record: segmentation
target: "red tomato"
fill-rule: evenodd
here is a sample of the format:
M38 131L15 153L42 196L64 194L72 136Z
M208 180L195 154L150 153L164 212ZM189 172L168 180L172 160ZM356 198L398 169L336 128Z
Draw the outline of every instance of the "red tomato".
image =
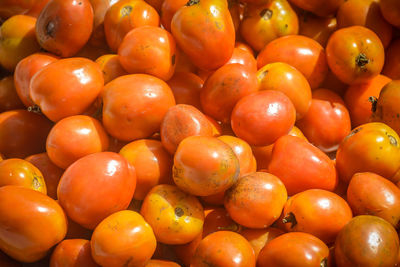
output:
M327 0L322 2L319 0L290 0L293 4L301 8L302 9L309 11L319 16L324 17L328 17L332 15L336 14L337 9L346 1L344 0Z
M171 79L166 82L170 87L174 95L175 101L176 99L176 104L184 104L191 105L195 107L201 111L200 93L204 83L202 79L198 76L190 72L175 72Z
M252 51L250 51L236 47L235 47L233 51L232 57L230 59L226 64L233 64L237 63L246 66L249 70L253 71L257 71L257 62Z

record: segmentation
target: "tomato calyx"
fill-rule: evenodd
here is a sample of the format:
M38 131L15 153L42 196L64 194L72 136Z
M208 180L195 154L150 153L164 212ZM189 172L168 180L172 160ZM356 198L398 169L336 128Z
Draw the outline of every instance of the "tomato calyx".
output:
M370 96L368 99L368 101L372 104L371 109L372 112L376 112L377 108L377 103L378 101L377 97L374 96Z
M282 220L282 221L284 224L289 223L291 223L291 228L292 228L297 225L297 221L295 216L294 213L290 212L286 215L285 215L283 219Z
M33 174L32 185L32 186L35 190L39 189L42 185L39 181L39 179L43 179L44 178L35 174Z
M272 15L273 15L273 11L269 9L263 9L260 13L259 15L265 20L267 20L271 19Z
M200 0L189 0L186 4L186 6L192 6L200 3Z
M328 265L328 260L326 257L322 259L320 265L320 267L327 267Z
M126 6L125 6L121 9L120 14L121 12L122 17L129 16L129 15L132 11L133 10L132 6L128 5Z
M184 214L184 212L182 208L178 207L176 207L174 211L176 216L179 217L183 216Z
M42 112L39 106L35 104L36 105L29 106L27 109L28 112L30 112L38 114L42 114Z
M367 67L365 67L370 61L364 53L360 53L356 58L355 60L358 67L362 68L360 69L364 69Z

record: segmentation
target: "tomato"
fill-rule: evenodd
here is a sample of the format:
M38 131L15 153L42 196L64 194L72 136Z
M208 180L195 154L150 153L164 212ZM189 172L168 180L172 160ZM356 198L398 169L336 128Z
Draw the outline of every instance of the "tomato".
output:
M321 2L320 0L290 0L290 2L299 7L302 9L309 11L321 17L328 17L332 15L336 14L337 9L346 1L344 0L329 0Z
M140 212L144 218L150 225L154 231L156 237L158 241L167 244L184 244L189 242L196 238L201 232L203 228L204 218L204 212L202 206L196 197L182 191L174 185L157 185L151 189L144 199Z
M341 142L351 131L351 125L350 116L342 98L332 91L325 89L320 89L313 91L313 97L311 105L308 111L304 117L296 122L297 125L311 143L320 149L325 152L331 152L336 150Z
M43 116L24 110L14 110L0 113L0 151L8 158L23 158L36 153L40 153L45 151L46 138L53 124Z
M123 69L123 68L119 60L119 56L114 54L106 54L108 55L103 55L100 57L96 59L96 63L98 63L99 64L104 76L104 83L106 84L111 81L118 77L129 74Z
M37 167L25 160L21 159L7 159L0 162L0 186L11 185L16 185L21 186L35 190L41 192L45 194L47 193L46 184L44 180L43 175Z
M286 188L289 196L290 196L308 189L322 189L330 191L334 190L337 184L338 180L335 166L328 156L320 150L303 139L297 136L285 135L280 138L275 142L272 154L272 157L268 167L268 172L276 176L282 181Z
M386 51L384 69L383 67L382 73L390 78L395 80L400 79L400 72L398 66L400 62L400 40L395 40L390 43L390 44Z
M175 72L171 79L166 82L170 87L174 95L175 101L176 99L176 104L184 104L191 105L195 107L201 111L200 93L202 89L204 81L198 76L190 72Z
M254 267L256 261L254 252L249 242L244 237L237 233L229 231L219 231L209 235L202 240L199 244L194 255L190 266L193 267L219 266L224 267Z
M93 29L93 9L89 0L81 0L78 5L75 0L51 0L42 10L37 20L36 27L36 37L41 47L50 52L62 57L70 57L74 55L86 44L89 39Z
M235 47L233 51L233 53L230 59L226 64L233 64L237 63L246 66L249 70L253 71L257 71L257 62L254 56L252 51L247 51L247 50L236 47Z
M36 1L32 0L2 0L0 3L1 3L0 8L0 18L5 19L10 17L14 15L21 14L27 11L28 10L34 5Z
M40 70L46 66L58 60L58 57L48 53L35 53L25 58L18 62L15 69L14 76L14 80L16 91L19 97L26 107L34 106L34 104L30 96L30 82L33 76Z
M179 104L168 109L161 124L160 134L162 143L165 148L170 154L174 154L178 147L181 141L190 136L213 136L213 129L211 124L209 120L205 117L203 113L194 107L190 105L183 104Z
M174 156L173 177L175 184L181 189L194 195L201 196L206 196L222 192L229 188L237 181L240 170L239 161L231 148L224 142L214 137L198 136L191 136L186 138L180 143Z
M145 0L145 2L152 6L155 9L159 12L161 11L161 7L164 0Z
M19 61L28 56L34 53L39 51L40 47L36 40L35 31L36 18L24 15L15 15L6 20L0 27L0 65L9 71L13 71Z
M375 216L365 215L361 215L353 218L341 231L336 239L334 252L336 265L339 267L344 266L394 266L397 261L399 248L399 238L393 226L385 220Z
M200 94L200 98L203 110L208 115L216 119L225 123L230 121L232 111L239 100L252 93L257 92L258 88L257 83L256 73L245 66L240 64L228 64L223 66L210 75L206 81Z
M122 76L110 82L104 87L103 96L103 124L108 133L114 137L123 141L131 141L136 139L147 138L159 130L163 118L170 107L175 105L174 96L169 86L162 80L146 74L134 74ZM130 100L135 98L135 101Z
M262 267L270 266L271 267L284 267L299 266L303 267L310 266L326 266L330 249L318 238L306 233L296 232L291 233L286 233L279 236L268 242L260 252L257 262L257 266Z
M98 223L108 216L113 213L127 208L133 196L136 184L136 176L134 168L129 164L127 160L117 153L109 152L98 152L100 153L91 154L79 159L67 168L60 180L57 193L59 202L67 214L72 220L89 229L94 229ZM84 171L89 169L90 172Z
M400 10L400 4L398 1L394 0L380 0L379 5L380 5L380 9L384 18L387 21L391 24L396 27L400 27L400 18L398 17Z
M379 94L383 87L391 81L391 79L383 75L378 75L373 78L363 83L351 85L347 90L344 97L345 102L349 112L352 123L353 128L366 123L370 122L370 118L372 114L372 108L371 98L378 98Z
M379 4L380 0L350 0L343 3L340 7L337 14L337 19L338 27L341 28L358 25L366 27L370 29L376 33L382 42L383 46L386 48L389 44L392 38L392 34L393 30L392 26L384 19L380 10Z
M91 249L92 255L96 263L104 267L113 266L125 266L129 267L138 266L143 266L152 256L156 248L156 239L153 230L140 214L134 211L124 210L112 214L103 220L94 230L91 241Z
M220 67L226 63L232 55L235 43L235 30L232 19L228 9L228 5L226 0L191 0L184 6L177 11L173 17L171 23L171 31L178 45L196 66L205 70L214 70Z
M0 218L0 250L1 250L16 260L24 262L34 262L44 258L48 251L55 245L64 239L67 229L67 224L66 217L63 210L57 202L44 194L30 189L18 186L5 186L0 188L0 214L3 214Z
M170 261L160 260L156 260L152 259L146 263L145 267L180 267L180 265L174 262Z
M40 107L41 112L52 121L56 122L66 117L83 113L96 99L103 88L104 80L100 67L93 61L83 58L69 58L59 60L47 66L39 71L32 79L30 85L30 95L34 103Z
M47 4L50 0L37 0L39 1L34 1L34 4L32 6L25 14L26 15L32 16L37 18L40 14L43 9Z
M297 35L287 36L281 37L272 41L261 50L257 57L257 64L259 69L269 63L280 62L286 63L294 67L301 72L308 81L310 86L312 89L317 88L323 81L328 71L328 66L326 60L325 52L322 46L316 41L308 37Z
M400 139L395 131L385 124L377 122L375 123L369 123L361 125L353 130L342 142L340 145L336 155L336 166L340 177L344 182L348 183L353 175L358 172L372 172L382 176L394 182L398 182L398 177L394 176L400 167Z
M171 31L171 22L173 17L178 10L186 4L187 4L188 0L164 0L162 1L161 10L161 21L163 26L166 30Z
M92 6L93 10L94 21L93 22L93 28L91 36L87 44L87 45L91 45L98 48L103 48L108 49L108 46L106 40L104 28L104 21L105 15L109 8L118 1L112 0L89 0Z
M302 12L299 14L299 35L303 35L313 39L319 43L323 47L325 47L331 34L337 29L337 22L336 17L319 17L311 13L307 12Z
M287 134L294 125L296 117L296 111L294 106L288 97L283 93L279 91L269 90L264 90L244 97L238 101L232 112L231 119L232 128L235 134L240 138L252 145L263 146L272 144L280 137Z
M142 139L130 143L124 146L119 153L128 160L129 163L135 168L137 180L135 192L133 197L138 200L143 200L147 194L155 185L162 184L172 184L171 167L172 169L172 157L164 148L161 142L156 140Z
M270 226L279 217L282 212L283 207L287 199L287 192L283 183L274 175L262 172L257 172L240 177L238 181L229 189L225 192L225 207L234 221L246 227L253 228L265 228Z
M384 61L384 48L380 39L374 32L362 26L353 26L337 30L330 38L326 47L327 62L332 72L336 75L338 79L347 84L352 84L364 82L372 78L380 73L383 67Z
M240 232L240 234L246 238L252 246L255 253L255 255L256 259L257 259L260 252L265 245L272 240L277 237L285 233L281 230L277 228L269 227L270 228L260 229L245 229Z
M89 240L81 239L66 239L59 243L56 247L53 252L51 256L50 263L50 267L75 266L81 266L94 267L98 266L94 261L91 254L91 248Z
M19 97L17 93L16 89L14 85L14 81L13 76L8 76L1 79L0 80L0 112L17 109L24 108L24 106Z
M257 73L257 78L259 85L259 90L275 90L283 92L292 102L296 110L296 118L299 119L303 117L307 112L311 104L311 89L307 79L303 75L303 74L293 67L285 63L277 62L268 64L259 69Z

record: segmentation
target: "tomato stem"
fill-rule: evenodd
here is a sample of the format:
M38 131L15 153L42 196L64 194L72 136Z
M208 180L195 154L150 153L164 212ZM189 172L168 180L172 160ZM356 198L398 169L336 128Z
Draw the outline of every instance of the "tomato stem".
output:
M291 228L293 228L296 224L297 226L297 221L295 215L291 212L289 212L282 220L282 221L284 224L289 223L291 223Z
M267 20L271 19L272 15L273 15L273 11L269 9L263 9L260 13L259 15L265 20Z
M38 114L42 114L42 112L39 106L37 105L32 105L34 106L30 106L27 108L28 112L32 112Z
M372 96L371 95L368 99L368 101L372 104L371 109L372 112L376 112L377 107L377 103L378 99L376 97Z
M367 57L364 53L361 53L355 58L357 66L361 68L365 68L365 65L369 63L370 60Z
M328 259L327 258L323 258L320 263L320 267L327 267L328 265Z
M186 6L191 6L199 3L201 1L199 0L189 0L186 4Z

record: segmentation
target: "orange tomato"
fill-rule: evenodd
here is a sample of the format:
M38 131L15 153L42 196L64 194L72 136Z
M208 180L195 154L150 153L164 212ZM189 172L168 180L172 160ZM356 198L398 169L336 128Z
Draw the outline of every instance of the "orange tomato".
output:
M24 108L24 106L19 97L17 93L16 89L14 85L14 81L13 76L8 76L1 79L0 77L0 112L17 109Z
M161 21L164 28L170 32L171 32L171 23L172 19L176 12L188 2L187 0L164 0L162 1L161 10Z
M257 259L260 252L266 244L275 238L285 233L285 232L277 228L269 227L270 228L260 229L245 229L241 231L240 232L241 235L247 239L253 248L255 255L256 259Z
M297 6L302 9L309 11L321 17L328 17L332 15L336 14L337 9L346 1L344 0L327 0L322 2L319 0L290 0L291 3Z
M176 104L184 104L191 105L195 107L201 111L200 93L202 89L204 81L200 77L193 73L189 72L175 72L171 79L166 82L170 87L174 95L175 101L176 99Z
M145 267L180 267L180 265L174 262L170 261L162 260L158 260L152 259L146 263Z
M118 77L129 74L123 69L123 68L119 60L119 56L115 54L108 54L104 55L100 56L102 57L97 58L95 62L99 64L104 76L104 83L106 84L111 81Z
M98 266L94 261L91 254L91 248L89 240L81 239L66 239L59 243L56 247L51 255L49 267L75 266L96 267Z
M232 55L228 62L225 64L233 64L237 63L246 66L249 70L253 71L257 71L257 62L254 56L252 51L245 50L238 47L235 47Z

